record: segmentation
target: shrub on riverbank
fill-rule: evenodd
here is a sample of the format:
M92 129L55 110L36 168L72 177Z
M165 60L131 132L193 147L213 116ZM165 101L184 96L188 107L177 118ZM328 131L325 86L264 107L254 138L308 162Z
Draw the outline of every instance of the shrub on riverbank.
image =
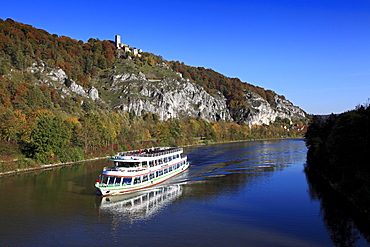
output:
M40 167L40 164L36 163L34 160L26 158L22 158L24 159L9 160L5 161L1 161L0 166L0 173L8 172L11 171L24 170L26 169Z

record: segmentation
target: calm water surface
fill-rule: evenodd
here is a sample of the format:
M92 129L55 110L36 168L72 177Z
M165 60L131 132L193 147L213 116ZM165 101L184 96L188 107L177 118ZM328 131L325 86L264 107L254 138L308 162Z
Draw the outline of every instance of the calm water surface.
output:
M279 140L234 143L184 148L191 165L186 172L155 188L131 195L102 198L95 195L94 182L104 166L110 165L109 161L104 160L7 177L0 178L1 201L0 206L0 246L7 246L212 246L333 246L322 219L319 202L310 200L306 178L303 171L307 150L302 140Z

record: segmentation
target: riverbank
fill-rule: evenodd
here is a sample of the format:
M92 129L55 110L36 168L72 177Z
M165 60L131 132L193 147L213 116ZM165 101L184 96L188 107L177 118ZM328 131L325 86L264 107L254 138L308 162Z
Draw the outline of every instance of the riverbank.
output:
M73 165L90 161L98 160L103 159L108 159L112 157L110 156L106 156L104 157L97 157L89 159L78 161L69 162L52 164L40 165L41 166L27 168L14 170L0 173L0 177L7 176L15 175L16 174L30 172L40 170L44 170L53 168L63 166Z
M103 157L97 157L89 159L77 161L68 162L62 163L50 164L42 165L34 167L20 169L12 170L13 171L0 172L0 177L7 176L11 176L16 174L29 172L49 169L62 166L66 166L73 165L90 161L104 159L108 159L112 157L113 156L105 156ZM302 139L300 138L282 138L278 139L274 138L272 139L263 139L241 140L228 141L216 142L212 142L205 140L200 141L200 142L188 145L183 146L181 147L201 146L206 145L210 145L226 143L230 143L247 142L251 141L272 140L293 139Z

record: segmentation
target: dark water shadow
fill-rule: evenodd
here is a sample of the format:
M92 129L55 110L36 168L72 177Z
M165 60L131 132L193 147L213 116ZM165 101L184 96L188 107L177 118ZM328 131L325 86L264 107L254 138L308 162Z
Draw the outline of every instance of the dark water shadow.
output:
M324 223L332 241L335 246L358 246L362 242L366 242L370 245L370 206L369 199L370 183L364 183L359 186L353 186L345 188L341 188L340 184L331 183L328 179L325 179L327 174L309 170L310 166L306 165L305 173L309 188L309 192L311 199L320 201L322 217ZM358 184L358 178L344 175L346 180L345 184Z

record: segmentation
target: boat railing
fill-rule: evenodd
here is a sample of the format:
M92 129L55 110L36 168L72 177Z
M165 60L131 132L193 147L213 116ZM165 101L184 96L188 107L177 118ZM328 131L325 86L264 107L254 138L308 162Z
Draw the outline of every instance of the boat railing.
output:
M139 150L128 152L119 153L119 155L114 158L119 159L120 159L120 156L124 157L125 156L147 157L155 157L173 153L177 152L181 152L184 150L181 148L174 148L166 149L154 148L150 148L152 149L147 149Z
M146 170L146 168L142 168L138 167L136 168L130 167L130 168L114 167L105 167L104 166L103 171L112 171L129 172L136 172Z

